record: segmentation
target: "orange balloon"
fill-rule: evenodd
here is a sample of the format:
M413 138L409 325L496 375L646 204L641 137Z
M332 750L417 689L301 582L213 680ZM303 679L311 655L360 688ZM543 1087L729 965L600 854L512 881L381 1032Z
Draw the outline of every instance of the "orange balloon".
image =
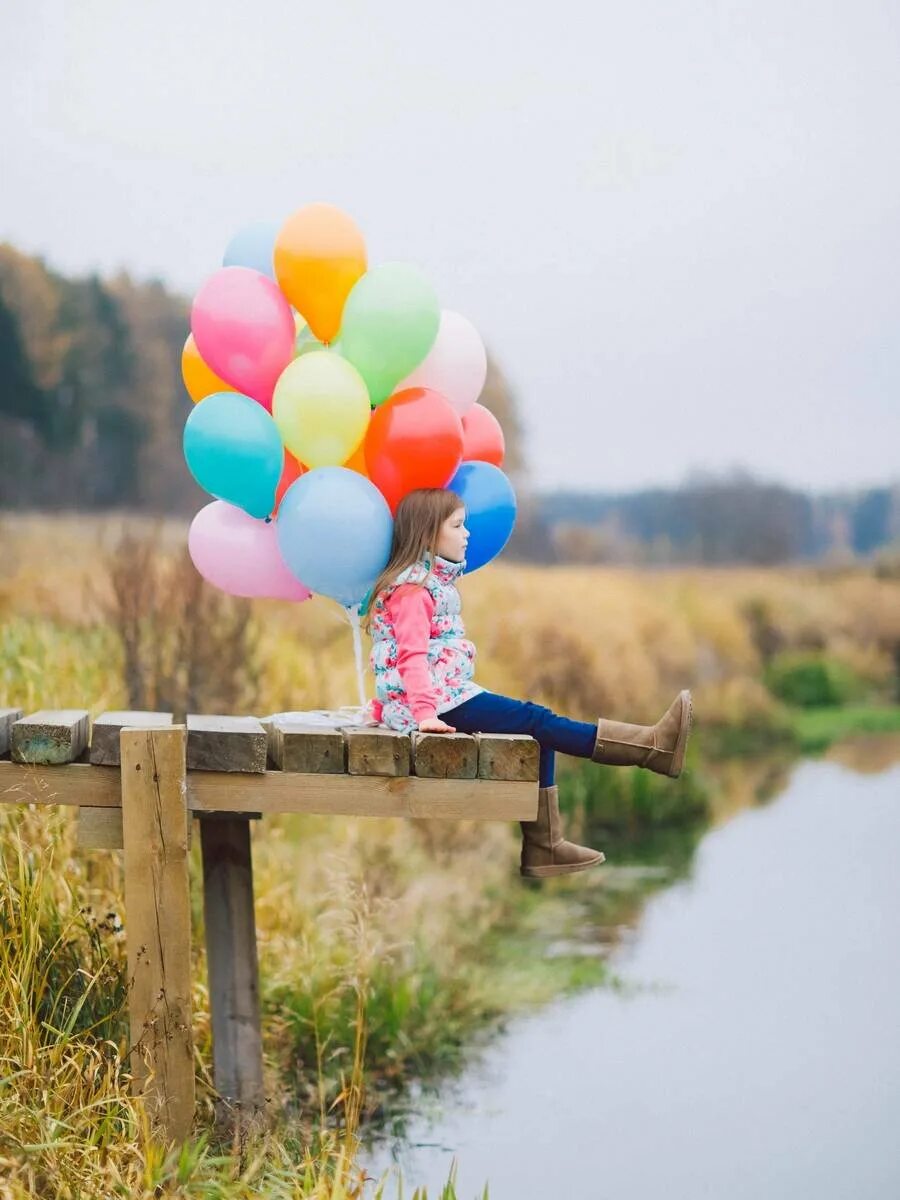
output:
M185 386L191 398L195 403L209 395L219 391L233 392L237 390L217 376L201 357L192 334L189 334L183 348L181 362L182 375Z
M314 335L321 342L330 343L339 332L345 302L356 281L365 273L367 265L365 242L359 229L349 216L330 204L316 203L301 208L288 218L277 236L274 249L274 264L279 287L290 302L306 319Z
M463 461L484 461L502 468L505 454L505 440L499 421L486 407L477 403L462 415L463 435Z
M289 451L285 450L283 470L275 495L274 512L277 512L284 495L288 488L301 476L306 473L307 469L305 465L301 463Z
M363 441L352 457L343 464L345 468L355 471L367 478L369 478L365 454L365 441Z

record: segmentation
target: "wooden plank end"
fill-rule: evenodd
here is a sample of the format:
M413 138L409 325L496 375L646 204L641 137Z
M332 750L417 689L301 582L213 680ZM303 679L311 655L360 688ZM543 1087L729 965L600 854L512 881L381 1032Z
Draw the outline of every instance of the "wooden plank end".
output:
M90 752L90 761L93 765L120 766L120 732L124 727L143 728L163 728L173 725L173 713L167 712L118 710L106 712L97 717L93 723Z
M187 718L188 743L187 750L187 769L260 774L266 771L268 742L267 732L258 718L209 714L189 714Z
M14 762L45 765L57 765L74 762L88 746L90 726L88 710L78 709L74 710L42 710L14 721L11 726L10 737L10 751Z

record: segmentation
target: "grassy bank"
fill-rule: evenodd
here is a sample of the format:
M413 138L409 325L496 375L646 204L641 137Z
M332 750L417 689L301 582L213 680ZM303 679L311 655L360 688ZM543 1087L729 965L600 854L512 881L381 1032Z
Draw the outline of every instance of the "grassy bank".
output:
M803 753L816 753L845 738L862 735L900 732L900 706L855 705L844 707L813 708L797 710L792 713L793 730L797 745Z

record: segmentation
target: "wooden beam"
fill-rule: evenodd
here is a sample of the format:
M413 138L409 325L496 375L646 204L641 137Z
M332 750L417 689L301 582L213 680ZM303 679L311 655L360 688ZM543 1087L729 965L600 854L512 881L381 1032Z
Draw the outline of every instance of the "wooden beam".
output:
M251 778L216 772L195 772L188 775L189 804L197 816L205 810L240 812L248 808L262 813L299 812L348 816L466 818L486 820L534 820L537 814L537 782L421 779L414 776L398 777L318 775L298 775L286 772L270 771Z
M82 850L124 849L122 808L81 806L77 813L76 846ZM188 851L192 844L193 820L188 821Z
M188 741L187 764L190 770L210 770L226 772L261 773L267 769L267 734L261 723L254 717L190 714L187 718Z
M461 779L475 779L477 774L478 754L478 744L473 736L462 734L438 734L417 732L412 735L413 771L419 778L440 779L454 778Z
M345 740L340 729L329 729L291 724L287 722L277 721L268 724L268 749L269 755L276 767L284 771L318 774L343 774L345 770L346 751Z
M357 816L427 816L492 820L534 820L537 812L537 781L438 780L415 777L364 777L344 775L305 775L276 771L252 775L198 771L187 773L189 803L195 814L218 811L249 813L294 812ZM119 807L119 775L114 769L78 764L46 769L0 761L0 803L63 804L94 807Z
M10 748L13 762L53 765L71 763L87 748L90 725L88 710L43 710L14 722L11 727Z
M347 771L351 775L401 777L410 775L411 753L410 736L388 730L373 728L347 728L345 732L347 747Z
M250 826L249 820L232 814L229 819L203 817L200 821L203 873L203 886L215 1087L219 1095L216 1103L217 1119L233 1126L252 1123L265 1106L257 949L254 910Z
M76 846L82 850L105 849L124 849L122 813L120 808L80 807L77 814Z
M102 714L93 722L90 752L90 762L95 765L118 766L120 762L120 732L123 727L154 728L171 726L173 721L173 713L139 711L110 711Z
M194 1076L191 1013L191 929L185 772L186 735L183 725L166 729L122 731L120 738L127 954L130 986L131 1067L135 1091L144 1097L153 1126L169 1141L179 1142L189 1136L194 1110Z
M15 708L0 709L0 757L8 753L10 746L10 731L12 724L23 716L23 710Z
M119 808L121 804L119 772L106 768L77 763L47 768L36 765L0 761L0 803L66 804L64 805Z
M537 781L539 777L539 762L540 748L538 742L528 735L506 734L487 734L479 733L475 735L479 748L478 777L483 780L526 781Z

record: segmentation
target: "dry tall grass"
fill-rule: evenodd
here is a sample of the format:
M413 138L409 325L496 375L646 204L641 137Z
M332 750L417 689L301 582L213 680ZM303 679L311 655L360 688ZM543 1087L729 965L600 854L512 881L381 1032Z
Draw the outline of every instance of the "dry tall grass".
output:
M219 1142L212 1137L214 1103L199 861L192 863L194 1022L199 1098L194 1136L188 1145L166 1155L154 1142L140 1106L130 1096L127 1066L126 970L121 913L121 859L119 854L86 855L75 850L73 814L63 809L3 806L0 820L0 1197L184 1196L336 1198L363 1194L357 1143L359 1122L436 1055L438 1065L453 1065L466 1032L501 1009L497 981L466 953L509 917L510 898L500 885L513 869L511 847L499 828L483 836L470 824L454 831L454 848L433 856L430 823L340 822L287 816L271 818L253 850L264 1021L269 1133L249 1140ZM377 1080L369 1080L362 1067L367 1046L381 1066ZM539 980L519 1003L548 998ZM484 887L470 886L477 870Z
M589 720L599 713L635 720L651 719L676 688L692 686L700 723L733 722L774 707L760 680L766 662L780 650L816 648L852 668L874 694L887 698L896 690L900 657L900 580L865 569L707 569L537 568L498 564L462 581L465 621L478 650L478 679L491 689L542 701ZM356 687L350 628L335 604L321 597L297 606L275 601L234 602L201 584L184 556L184 524L17 517L0 526L0 614L4 623L0 653L0 702L81 704L94 710L138 703L231 707L232 711L264 712L355 703Z

